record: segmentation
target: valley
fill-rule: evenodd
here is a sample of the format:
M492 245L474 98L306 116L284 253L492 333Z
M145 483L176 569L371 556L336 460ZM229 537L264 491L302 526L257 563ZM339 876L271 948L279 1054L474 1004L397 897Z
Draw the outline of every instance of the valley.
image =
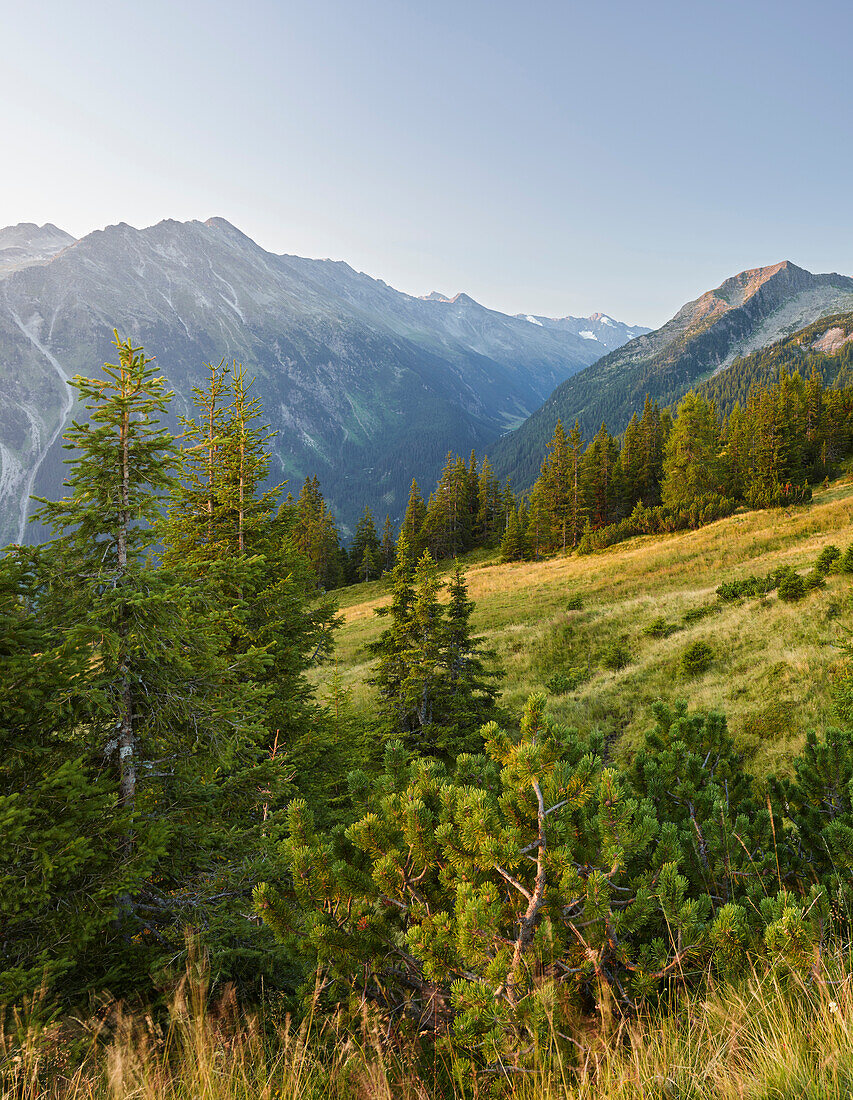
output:
M187 410L208 362L237 360L248 370L275 431L271 480L288 481L295 494L307 476L318 474L343 532L349 533L365 505L399 520L412 476L432 482L451 447L483 449L527 417L563 379L647 329L625 325L605 316L553 319L506 315L482 306L467 295L412 297L341 262L270 254L222 218L202 222L165 221L140 231L122 223L77 240L53 226L22 225L0 230L0 542L40 540L46 532L20 522L30 494L57 496L63 480L61 433L69 422L70 399L65 379L94 372L109 358L114 326L152 350L175 395L171 425Z

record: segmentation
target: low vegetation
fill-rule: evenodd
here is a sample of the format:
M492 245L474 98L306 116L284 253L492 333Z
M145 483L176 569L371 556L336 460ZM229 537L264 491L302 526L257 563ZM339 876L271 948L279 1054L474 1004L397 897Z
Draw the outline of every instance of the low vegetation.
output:
M92 415L74 428L68 498L40 508L55 537L40 548L10 547L0 562L1 691L0 820L7 843L0 851L0 997L6 1004L0 1063L10 1097L464 1096L795 1095L841 1095L853 1078L847 1033L853 893L853 653L844 615L853 605L853 484L846 478L786 498L785 512L729 507L597 550L589 515L575 553L569 550L571 502L556 438L529 506L502 497L485 467L455 461L428 505L414 492L404 528L378 539L370 516L360 525L361 548L344 562L318 485L310 479L297 502L267 484L269 432L241 368L212 367L179 443L157 424L171 397L140 349L116 339L120 360L99 380L74 380ZM690 394L674 427L660 433L663 506L691 510L671 494L701 472L680 460L685 423L700 425L709 464L724 467L714 409ZM494 532L477 546L476 527L496 520L526 547L533 529L554 557L500 562ZM792 380L763 396L754 424L767 426L783 391L801 412L821 389ZM588 474L623 458L603 435L584 459ZM325 590L346 568L365 579L341 592L339 612ZM451 561L460 530L476 545ZM806 433L802 451L826 468ZM648 424L665 424L648 404Z

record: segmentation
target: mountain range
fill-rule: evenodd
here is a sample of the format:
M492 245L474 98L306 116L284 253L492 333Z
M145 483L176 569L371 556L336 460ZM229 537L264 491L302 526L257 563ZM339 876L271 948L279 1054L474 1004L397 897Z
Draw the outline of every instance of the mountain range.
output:
M770 345L827 316L853 309L853 278L836 274L813 274L787 261L744 271L683 306L674 317L657 330L638 337L612 351L558 386L545 403L519 429L504 436L489 452L497 473L512 477L517 489L528 488L538 475L541 459L558 419L568 428L577 420L587 440L605 423L617 435L626 427L633 413L641 411L646 394L664 406L675 402L695 384L724 370L740 358Z
M381 517L401 515L413 475L428 489L450 449L481 452L531 414L561 382L627 341L650 331L600 314L585 318L507 315L484 307L465 294L412 297L341 262L271 254L221 217L204 222L165 221L141 230L122 223L77 239L54 226L26 223L0 230L0 542L38 539L42 532L27 523L29 494L60 496L63 477L62 433L77 410L67 380L77 374L92 376L111 355L114 327L153 354L175 393L174 416L189 412L192 387L203 380L205 363L236 359L253 375L269 423L275 430L273 476L297 493L304 476L317 473L329 503L346 531L367 504Z

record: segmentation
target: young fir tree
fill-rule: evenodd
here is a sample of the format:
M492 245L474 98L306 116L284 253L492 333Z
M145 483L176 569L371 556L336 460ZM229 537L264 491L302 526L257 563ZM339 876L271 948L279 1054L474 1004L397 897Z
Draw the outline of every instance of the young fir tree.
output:
M372 648L379 659L370 682L378 687L381 710L391 736L398 737L417 752L450 760L477 743L478 729L493 714L496 691L492 684L495 675L486 672L484 660L489 655L480 650L471 635L470 618L473 606L468 599L464 579L458 570L452 583L448 607L439 599L443 588L435 563L427 550L416 565L412 559L405 536L401 534L393 577L392 603L376 612L389 617L390 623Z
M159 568L151 559L163 495L172 488L178 456L170 435L158 425L170 396L141 349L115 338L120 360L99 379L76 378L72 383L87 403L89 422L75 422L67 437L73 452L67 499L43 503L39 514L58 534L47 553L54 579L46 612L61 631L63 645L85 656L85 671L66 688L80 715L75 731L109 770L125 832L112 855L120 866L148 868L113 904L111 931L101 944L100 986L141 979L148 967L180 952L184 925L199 919L216 926L223 911L211 899L222 892L214 870L237 842L234 830L252 847L242 819L258 801L257 785L269 777L259 747L262 694L251 687L266 657L254 650L235 660L227 652L228 639L211 590L191 582L181 570Z
M424 527L426 516L426 506L416 480L413 479L404 519L401 528L400 534L405 536L409 552L418 560L426 546Z

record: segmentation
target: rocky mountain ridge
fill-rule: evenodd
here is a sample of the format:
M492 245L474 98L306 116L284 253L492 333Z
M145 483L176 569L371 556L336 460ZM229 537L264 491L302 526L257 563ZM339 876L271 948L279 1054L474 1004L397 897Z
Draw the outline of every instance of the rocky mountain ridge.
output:
M37 264L48 262L63 249L74 243L76 238L50 223L40 226L33 223L21 223L0 229L0 276Z
M607 347L559 321L534 323L485 308L463 293L448 301L413 298L341 262L270 254L223 218L202 222L165 221L140 231L123 223L75 240L55 227L17 226L0 234L16 258L0 276L0 542L40 536L27 524L28 496L60 494L63 475L61 436L73 408L67 378L96 372L110 358L113 327L153 353L176 394L175 415L187 411L192 387L202 380L205 362L237 359L257 378L256 387L275 437L273 476L297 492L306 474L318 474L331 507L348 526L368 503L379 516L401 514L412 475L430 487L448 449L484 451L505 430L523 421L563 379L597 359Z

